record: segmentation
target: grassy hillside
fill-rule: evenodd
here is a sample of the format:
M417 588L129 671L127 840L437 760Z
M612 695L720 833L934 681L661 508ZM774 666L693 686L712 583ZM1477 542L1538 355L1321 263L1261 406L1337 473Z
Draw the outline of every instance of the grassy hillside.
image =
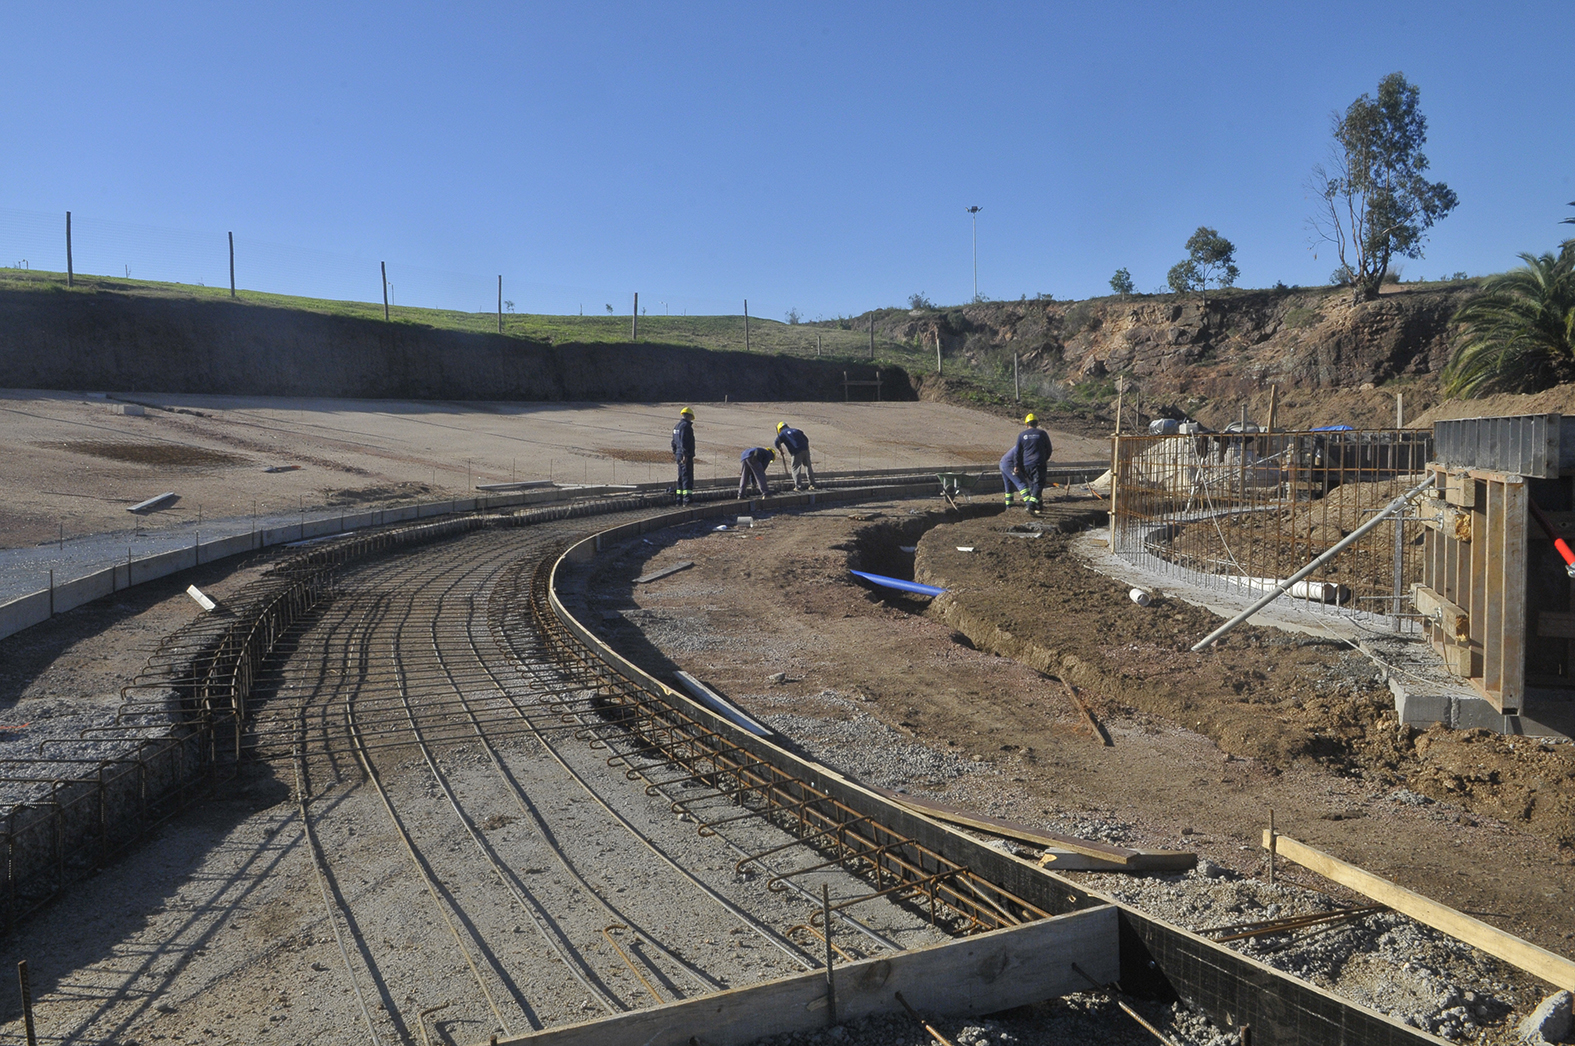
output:
M870 341L867 327L847 331L834 324L790 324L753 317L749 319L748 350L754 352L816 358L818 337L820 358L855 363L870 362ZM0 289L92 295L106 292L140 297L228 301L229 289L80 275L68 291L64 274L0 267ZM503 333L507 336L551 344L628 344L631 331L630 316L565 316L504 313ZM745 351L745 318L738 316L640 316L638 341L718 350ZM365 320L382 320L382 303L327 300L240 290L236 300L239 305L256 305ZM391 323L478 334L497 333L497 314L396 306L390 308ZM921 370L926 359L933 371L933 349L928 355L918 347L883 335L877 326L876 360Z

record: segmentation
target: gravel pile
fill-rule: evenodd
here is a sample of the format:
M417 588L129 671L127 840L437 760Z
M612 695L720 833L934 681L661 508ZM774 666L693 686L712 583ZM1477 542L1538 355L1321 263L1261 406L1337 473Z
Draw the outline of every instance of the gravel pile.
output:
M1536 997L1518 998L1526 989L1509 985L1509 970L1473 948L1397 913L1384 911L1348 922L1298 931L1293 935L1274 935L1229 942L1229 946L1282 970L1450 1041L1491 1041L1509 1033L1504 1021L1520 1004L1533 1005ZM1236 924L1335 911L1342 906L1326 895L1282 880L1273 885L1243 877L1205 860L1184 876L1141 877L1104 873L1078 876L1087 885L1167 921L1198 931Z

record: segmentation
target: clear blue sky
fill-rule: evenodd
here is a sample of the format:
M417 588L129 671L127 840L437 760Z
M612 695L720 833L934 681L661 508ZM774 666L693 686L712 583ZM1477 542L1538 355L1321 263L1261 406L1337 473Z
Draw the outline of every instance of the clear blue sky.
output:
M1433 230L1424 260L1406 262L1405 277L1500 271L1564 238L1575 191L1575 3L1530 1L1511 5L1399 1L1387 3L682 4L7 4L0 50L0 263L63 269L62 212L73 210L79 269L212 284L226 280L224 232L235 231L241 286L350 299L378 297L377 261L388 261L398 304L490 308L499 272L519 312L627 311L632 290L648 311L737 312L780 318L792 306L811 319L902 303L916 290L949 304L972 295L968 205L979 204L979 291L997 299L1047 291L1060 299L1107 293L1110 273L1125 265L1141 290L1159 289L1192 229L1209 224L1236 243L1242 286L1323 283L1336 263L1329 249L1308 249L1306 176L1326 152L1330 115L1398 69L1420 88L1433 175L1457 190L1461 206Z

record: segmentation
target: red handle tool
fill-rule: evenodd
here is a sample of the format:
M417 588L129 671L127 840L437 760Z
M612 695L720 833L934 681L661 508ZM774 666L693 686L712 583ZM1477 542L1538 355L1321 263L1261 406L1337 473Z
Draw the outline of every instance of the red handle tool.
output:
M1575 553L1559 533L1555 526L1540 507L1528 499L1527 503L1533 516L1542 528L1566 564L1566 572L1575 579Z

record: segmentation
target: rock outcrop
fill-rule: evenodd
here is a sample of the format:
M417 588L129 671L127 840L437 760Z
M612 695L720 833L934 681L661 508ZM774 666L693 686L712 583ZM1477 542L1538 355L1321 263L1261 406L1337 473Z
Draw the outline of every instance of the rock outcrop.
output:
M1438 375L1449 358L1449 317L1476 288L1468 281L1425 288L1391 284L1377 301L1353 305L1349 293L1335 288L1233 291L1209 297L1141 296L1070 302L1035 300L979 303L952 309L889 313L876 326L891 337L931 347L938 337L947 357L962 357L970 370L1010 375L1012 353L1018 353L1025 393L1109 407L1115 396L1115 377L1130 379L1128 400L1145 417L1186 414L1215 425L1234 418L1244 403L1259 414L1266 407L1269 385L1278 386L1281 424L1344 422L1355 425L1393 423L1395 391L1404 392L1412 417L1439 401Z

